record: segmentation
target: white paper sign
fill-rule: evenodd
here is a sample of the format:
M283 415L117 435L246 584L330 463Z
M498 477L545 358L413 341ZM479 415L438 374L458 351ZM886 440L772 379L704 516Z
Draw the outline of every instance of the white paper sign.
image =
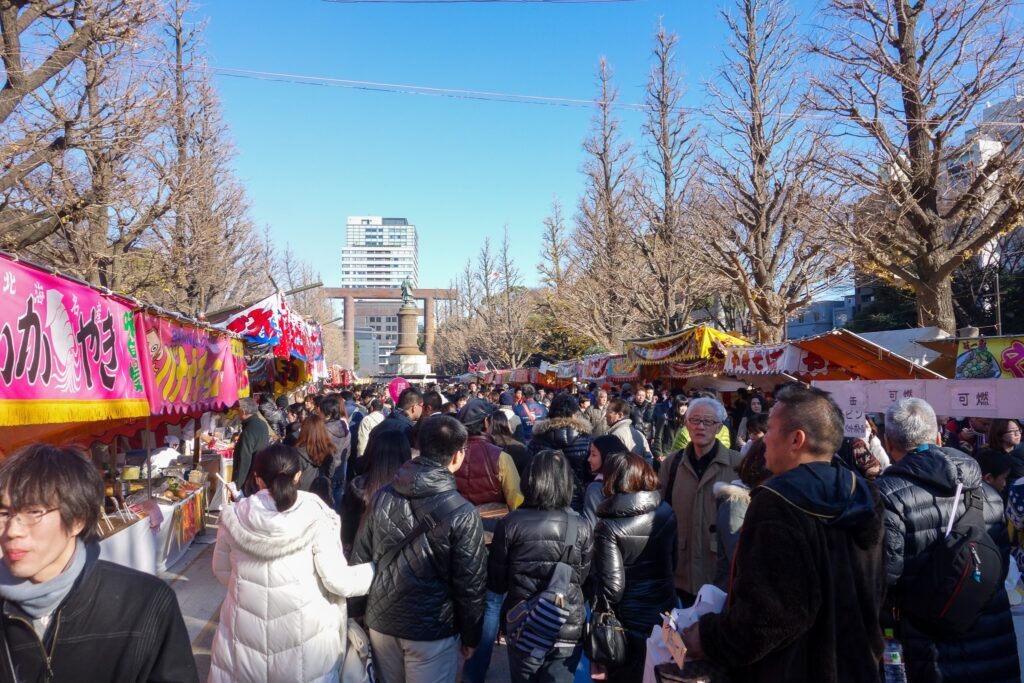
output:
M939 417L994 417L1018 419L1024 416L1024 379L999 378L1001 379L953 380L820 381L811 382L814 386L830 393L844 413L846 436L861 436L863 432L863 413L883 413L897 400L911 396L924 399L931 405ZM856 434L851 433L860 411L859 426Z
M829 393L842 411L844 418L844 437L863 437L865 432L865 414L868 410L868 388L869 382L859 381L832 381L830 382L821 382L821 388Z

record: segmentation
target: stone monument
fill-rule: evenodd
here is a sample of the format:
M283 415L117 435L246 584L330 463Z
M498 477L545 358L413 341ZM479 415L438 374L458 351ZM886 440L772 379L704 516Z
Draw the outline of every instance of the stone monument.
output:
M419 348L417 343L418 333L418 318L419 312L413 295L412 284L407 278L401 285L402 304L398 312L398 346L391 354L383 372L384 376L396 376L421 378L432 374L431 366L427 362L427 357Z

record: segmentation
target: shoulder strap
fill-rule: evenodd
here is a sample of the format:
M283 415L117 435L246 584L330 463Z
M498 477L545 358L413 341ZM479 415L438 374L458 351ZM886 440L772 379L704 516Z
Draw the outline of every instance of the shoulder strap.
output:
M383 555L377 564L382 567L390 565L402 550L418 537L433 528L442 520L459 509L469 504L460 497L456 491L436 503L419 518L416 525L402 540Z
M665 494L665 499L672 507L673 490L678 470L686 449L680 449L675 455L672 462L669 475L668 483Z
M560 561L567 563L571 552L575 546L578 535L578 529L579 517L576 513L565 512L567 520L563 552Z

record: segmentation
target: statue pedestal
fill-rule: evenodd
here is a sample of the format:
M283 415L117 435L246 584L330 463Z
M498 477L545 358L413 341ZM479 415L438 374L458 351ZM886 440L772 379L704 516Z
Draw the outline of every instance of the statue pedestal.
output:
M383 376L396 376L422 378L433 375L431 367L427 362L426 355L418 348L418 328L417 324L418 312L415 303L411 301L404 304L398 311L398 346L390 356L387 364L382 371Z

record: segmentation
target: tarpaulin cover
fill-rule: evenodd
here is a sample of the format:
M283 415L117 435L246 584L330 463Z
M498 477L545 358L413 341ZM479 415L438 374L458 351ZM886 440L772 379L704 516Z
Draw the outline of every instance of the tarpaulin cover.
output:
M714 357L720 359L724 358L724 348L732 346L744 346L750 344L745 340L705 325L699 325L681 331L658 337L630 340L626 341L626 355L632 363L642 365L686 361L692 361Z
M724 370L729 375L775 375L784 374L800 377L806 377L822 379L846 377L853 377L840 367L811 352L792 344L787 344L732 347L727 349Z
M244 360L234 354L242 352L241 345L229 335L209 328L190 325L145 311L136 311L135 316L136 326L145 349L141 359L143 374L152 415L228 409L248 393L248 379L244 369Z
M619 382L635 381L640 378L639 366L628 356L619 355L608 358L608 379Z
M585 356L583 360L583 366L582 375L583 379L590 381L595 381L604 379L608 373L608 362L611 354L604 354Z
M108 420L147 416L149 411L136 345L136 333L130 305L120 299L5 257L0 257L0 426Z

